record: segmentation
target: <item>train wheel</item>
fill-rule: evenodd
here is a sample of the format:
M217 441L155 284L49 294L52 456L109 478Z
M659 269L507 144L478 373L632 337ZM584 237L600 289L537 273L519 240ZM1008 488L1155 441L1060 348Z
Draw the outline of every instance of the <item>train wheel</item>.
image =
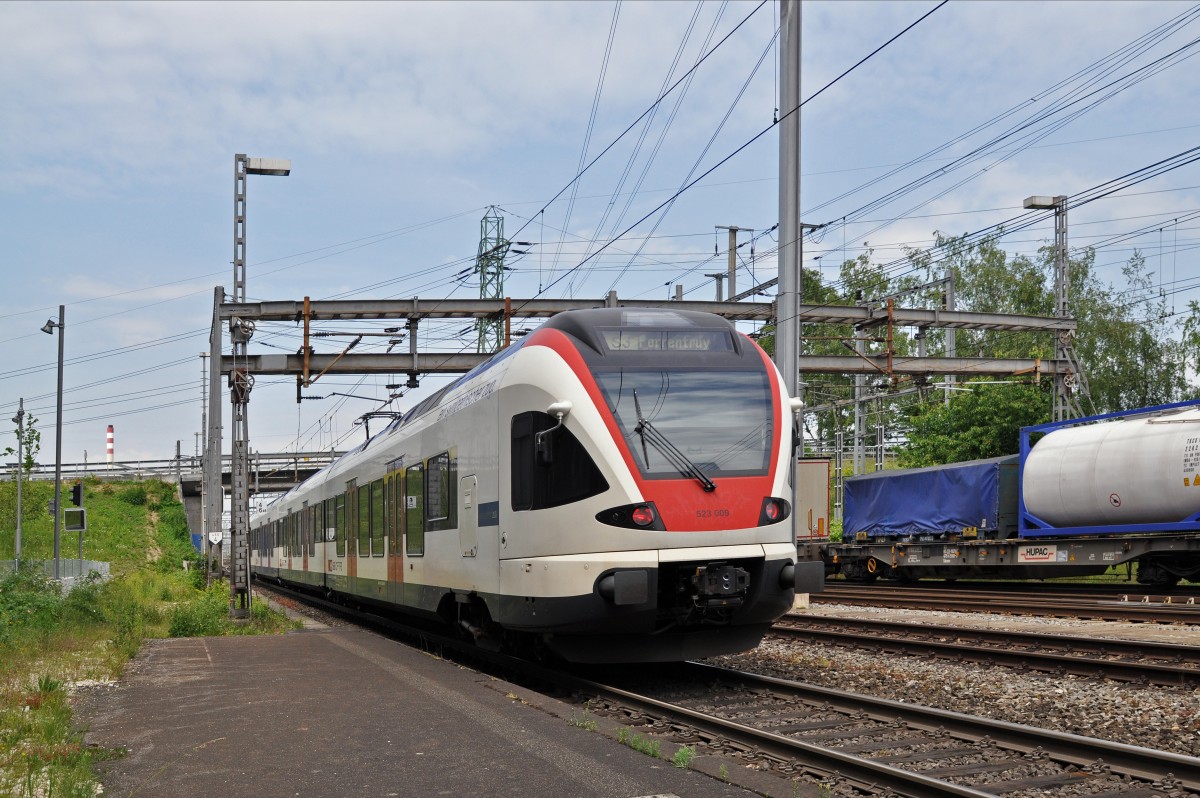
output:
M1138 562L1137 580L1139 584L1159 589L1170 589L1176 586L1181 577L1150 559L1146 559Z
M842 562L841 570L847 581L866 584L875 582L878 577L878 568L877 561L873 558L869 558L865 561Z

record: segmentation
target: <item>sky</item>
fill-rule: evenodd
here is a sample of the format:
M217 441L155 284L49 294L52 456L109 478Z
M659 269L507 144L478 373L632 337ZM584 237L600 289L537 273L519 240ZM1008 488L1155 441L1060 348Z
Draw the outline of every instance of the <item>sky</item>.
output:
M65 333L63 462L103 461L106 426L115 426L116 460L130 462L196 454L201 426L201 377L215 286L232 291L234 154L288 159L288 177L250 176L247 190L247 296L252 300L478 297L473 266L483 214L496 205L509 238L533 244L509 258L505 289L510 297L668 299L680 283L688 300L715 297L711 274L725 268L726 224L754 230L754 258L743 246L738 290L777 274L778 168L778 2L197 3L10 2L0 4L0 248L7 291L0 299L0 411L14 413L22 397L42 433L40 462L53 463L57 334ZM1179 2L812 2L803 3L802 98L802 159L801 217L824 228L805 244L805 264L835 282L837 264L870 248L875 262L890 263L936 235L970 233L1022 215L1021 200L1033 194L1077 196L1200 145L1199 10ZM1200 298L1194 217L1200 209L1200 164L1191 162L1070 211L1071 246L1096 245L1100 277L1121 287L1121 267L1137 246L1173 308ZM407 409L447 381L434 376L387 403L401 377L323 377L297 405L293 377L263 377L256 382L249 409L251 448L263 452L349 448L363 441L363 412ZM463 321L423 324L423 348L474 352L475 334ZM302 339L293 324L262 324L248 348L251 353L295 352ZM1036 225L1002 239L1009 252L1031 254L1054 238L1047 212ZM64 305L65 327L47 336L38 329ZM348 339L329 338L316 351L337 352ZM695 71L654 105L709 50Z

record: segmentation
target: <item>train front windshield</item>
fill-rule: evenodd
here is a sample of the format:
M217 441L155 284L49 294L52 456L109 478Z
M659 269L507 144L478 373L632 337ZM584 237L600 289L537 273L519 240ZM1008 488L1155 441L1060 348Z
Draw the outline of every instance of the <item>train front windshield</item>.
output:
M682 478L681 469L672 462L672 456L647 433L654 432L709 477L761 475L767 473L775 431L772 416L771 388L765 371L739 371L671 369L624 369L594 374L643 476L650 478ZM649 422L653 430L638 429L641 421Z

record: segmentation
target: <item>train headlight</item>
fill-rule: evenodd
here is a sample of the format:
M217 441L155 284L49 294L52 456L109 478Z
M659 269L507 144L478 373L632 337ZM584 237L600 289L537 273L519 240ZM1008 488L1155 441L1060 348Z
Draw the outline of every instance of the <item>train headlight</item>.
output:
M774 497L766 497L763 501L759 522L759 526L765 526L781 522L789 517L791 508L789 503L785 499Z
M653 511L649 506L643 505L639 505L633 509L630 515L630 519L637 525L641 527L648 527L652 525L655 519L655 515Z
M596 514L596 520L608 525L626 528L665 531L661 518L652 502L644 502L636 504L626 505L605 510Z

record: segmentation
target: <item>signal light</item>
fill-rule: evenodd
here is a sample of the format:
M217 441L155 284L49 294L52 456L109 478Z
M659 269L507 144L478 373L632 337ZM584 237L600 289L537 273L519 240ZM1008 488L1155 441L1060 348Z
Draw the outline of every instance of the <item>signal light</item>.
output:
M778 521L781 514L781 510L778 503L774 501L768 501L764 509L764 513L769 521L773 522Z
M633 522L639 526L646 527L654 523L654 513L648 506L640 505L633 509L630 517Z
M75 483L71 489L71 502L77 507L83 507L83 487L82 483Z

